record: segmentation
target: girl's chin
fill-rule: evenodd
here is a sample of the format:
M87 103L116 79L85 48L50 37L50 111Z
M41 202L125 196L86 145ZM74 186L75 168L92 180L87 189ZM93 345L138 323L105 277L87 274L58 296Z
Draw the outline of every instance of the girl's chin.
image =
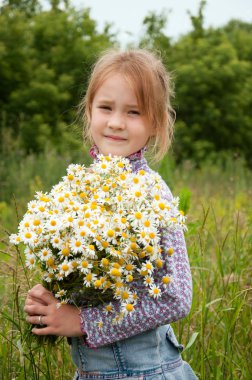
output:
M129 151L122 149L110 147L110 148L103 149L99 149L99 153L105 155L119 156L126 157L130 155L131 153Z

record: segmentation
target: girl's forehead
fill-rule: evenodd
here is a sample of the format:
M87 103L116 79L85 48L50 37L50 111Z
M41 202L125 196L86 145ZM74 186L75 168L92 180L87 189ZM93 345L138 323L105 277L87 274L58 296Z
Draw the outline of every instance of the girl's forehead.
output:
M142 89L143 87L140 82L139 78L136 78L132 75L126 72L120 71L114 71L104 75L97 84L96 92L107 87L108 87L113 84L115 86L120 86L124 85L128 86L136 97L138 101L138 102L142 103L142 98L140 95L141 94L143 93Z

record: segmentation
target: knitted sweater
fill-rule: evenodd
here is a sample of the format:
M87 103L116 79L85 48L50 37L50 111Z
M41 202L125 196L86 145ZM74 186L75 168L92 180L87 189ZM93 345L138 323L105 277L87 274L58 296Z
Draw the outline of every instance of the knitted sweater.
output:
M104 306L82 308L80 313L81 321L81 328L86 337L85 341L88 346L94 348L115 342L154 328L163 325L170 323L183 318L189 313L191 305L192 289L191 275L183 231L177 230L172 232L162 229L161 234L161 245L163 253L164 266L156 272L155 278L160 280L163 276L167 275L171 278L171 282L162 292L162 296L157 299L151 298L147 291L138 293L138 301L134 309L134 313L123 318L122 322L118 324L111 323L115 315L106 312ZM133 171L137 172L142 169L149 173L154 172L149 167L145 158L144 159L143 150L128 157L131 163ZM172 199L172 195L164 180L162 186L162 197L170 201ZM115 300L112 304L115 310L119 310L119 302ZM95 159L98 152L96 149L92 149L90 153ZM167 252L171 247L173 250L173 254L168 256ZM102 328L97 327L99 322L102 322Z

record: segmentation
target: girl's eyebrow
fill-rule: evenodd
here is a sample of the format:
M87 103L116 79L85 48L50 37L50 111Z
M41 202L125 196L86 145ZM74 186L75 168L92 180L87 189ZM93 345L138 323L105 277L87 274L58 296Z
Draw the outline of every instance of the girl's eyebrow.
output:
M99 103L114 104L115 102L114 100L107 98L103 97L105 98L102 97L96 101ZM138 109L139 107L140 106L136 103L132 104L126 104L126 106L125 104L126 108L133 108Z
M105 98L101 97L99 100L99 97L97 101L100 103L113 103L113 101L107 98Z

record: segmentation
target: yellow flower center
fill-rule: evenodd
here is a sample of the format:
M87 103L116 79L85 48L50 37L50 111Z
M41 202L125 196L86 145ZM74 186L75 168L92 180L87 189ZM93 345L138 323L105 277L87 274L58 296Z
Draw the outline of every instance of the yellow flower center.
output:
M122 299L123 299L125 300L129 298L129 293L126 291L122 292L122 296L121 294Z
M90 282L92 279L92 274L90 273L88 273L85 278L87 282Z
M103 248L107 248L109 245L110 244L106 241L103 241L101 244Z
M146 247L147 254L148 253L152 253L153 251L153 247L149 245Z
M123 172L121 175L120 173L120 178L121 180L125 180L126 178L126 176Z
M128 312L132 312L134 309L134 305L132 304L127 304L125 307L125 308Z
M115 231L111 229L107 231L107 236L109 237L113 237L115 235Z
M98 288L102 285L102 284L101 280L96 280L94 284L95 287Z
M151 270L152 268L152 267L151 263L146 263L146 265L145 266L147 270Z
M107 258L103 258L101 261L102 266L108 266L109 264L109 260Z
M170 278L168 276L164 276L166 277L163 277L162 281L164 284L168 284L170 282Z
M140 220L142 218L142 214L140 212L136 212L135 215L136 219Z
M127 271L131 271L133 269L133 265L129 263L128 265L127 263L125 267Z
M169 248L167 252L167 253L170 257L174 252L173 248Z
M69 248L67 247L66 247L62 249L62 255L64 256L68 256L70 252Z
M120 270L116 268L112 268L110 272L111 275L116 277L120 277L122 275Z
M159 269L163 267L163 261L161 259L157 259L155 263L156 267L159 268Z

